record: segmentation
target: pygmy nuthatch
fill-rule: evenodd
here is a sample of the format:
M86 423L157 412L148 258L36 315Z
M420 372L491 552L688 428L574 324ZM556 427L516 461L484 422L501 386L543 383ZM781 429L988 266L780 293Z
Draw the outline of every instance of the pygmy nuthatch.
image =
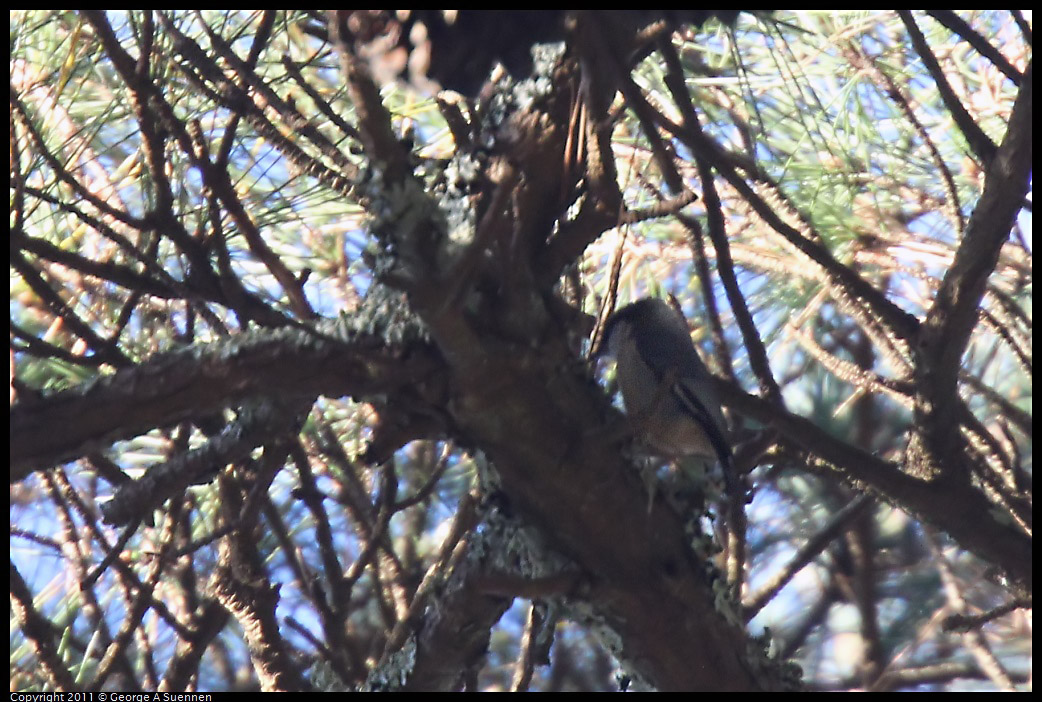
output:
M707 370L691 341L686 321L663 300L647 297L617 310L605 325L603 346L617 362L617 376L627 413L641 437L656 451L670 457L699 456L718 459L725 476L731 477L732 452L725 436L725 421Z

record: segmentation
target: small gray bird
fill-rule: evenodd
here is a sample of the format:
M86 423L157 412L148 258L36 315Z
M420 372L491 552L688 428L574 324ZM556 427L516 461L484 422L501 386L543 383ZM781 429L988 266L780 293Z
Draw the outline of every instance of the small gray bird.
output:
M603 346L617 362L617 376L627 413L640 435L655 451L672 458L695 456L718 460L729 484L733 478L731 449L725 435L726 424L715 392L709 382L709 374L691 340L686 320L664 301L647 297L617 310L605 325Z

